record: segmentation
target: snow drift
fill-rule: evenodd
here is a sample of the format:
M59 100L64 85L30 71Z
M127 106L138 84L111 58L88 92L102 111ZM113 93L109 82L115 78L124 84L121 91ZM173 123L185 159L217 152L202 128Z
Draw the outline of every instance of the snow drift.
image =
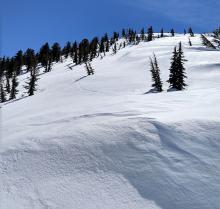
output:
M95 69L95 75L87 77L83 66L74 67L73 70L68 69L69 59L62 63L54 65L52 72L41 76L39 82L39 89L36 95L32 97L24 97L4 105L1 110L2 118L0 149L0 209L7 209L42 209L47 208L86 209L116 209L139 208L154 209L219 209L220 177L220 113L219 109L220 101L220 72L219 68L220 58L218 50L208 50L201 46L199 35L191 39L193 46L188 46L188 36L179 35L175 37L162 38L151 42L125 48L113 56L109 54L103 59L96 59L91 63ZM159 94L147 93L151 88L151 79L149 68L148 58L154 52L158 58L165 90L169 88L165 81L168 80L170 60L173 48L180 40L183 44L185 55L188 60L187 64L188 88L181 92L164 92ZM21 87L27 76L23 74L20 78Z

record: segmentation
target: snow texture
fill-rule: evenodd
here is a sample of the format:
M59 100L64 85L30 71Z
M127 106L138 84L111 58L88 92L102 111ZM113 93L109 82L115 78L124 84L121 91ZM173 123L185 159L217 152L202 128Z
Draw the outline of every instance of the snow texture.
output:
M128 209L220 209L220 177L220 50L208 50L202 46L199 34L191 39L193 46L188 46L188 36L178 35L174 37L160 38L148 43L142 43L136 46L129 46L121 50L114 56L109 53L102 61L99 57L91 63L95 70L95 75L87 77L83 64L69 69L71 58L53 66L52 72L40 76L38 91L35 96L29 97L20 94L18 100L6 103L1 109L0 174L0 209ZM170 61L173 49L181 40L187 61L186 66L188 88L184 91L167 92ZM151 78L149 62L149 58L154 52L157 56L165 91L161 93L151 93ZM19 77L21 91L28 75L24 74Z

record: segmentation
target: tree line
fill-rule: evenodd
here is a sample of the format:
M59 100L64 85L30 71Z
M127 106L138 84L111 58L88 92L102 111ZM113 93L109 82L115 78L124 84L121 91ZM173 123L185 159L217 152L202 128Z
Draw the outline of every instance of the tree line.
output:
M85 64L88 75L94 75L94 70L90 63L94 58L101 57L101 58L105 57L107 52L112 52L112 54L116 54L120 49L124 48L128 45L136 45L141 42L149 42L156 38L160 38L165 37L163 28L157 36L154 35L154 31L152 25L146 29L142 28L139 33L137 31L130 28L126 29L122 29L121 33L114 32L110 38L106 32L101 38L95 37L92 40L84 39L80 42L74 41L73 43L67 42L64 47L61 47L59 43L55 43L50 46L49 43L43 44L37 52L33 49L29 48L24 52L20 49L13 57L0 57L0 102L2 103L6 101L15 99L18 92L18 76L24 73L29 73L29 76L25 86L27 96L32 96L37 89L37 81L39 78L39 69L43 67L46 74L51 71L54 64L59 62L63 62L63 59L71 58L72 62L74 66L82 64ZM175 32L172 28L170 32L171 36L175 36ZM188 31L192 37L194 36L191 27ZM124 41L119 44L117 43L120 37Z

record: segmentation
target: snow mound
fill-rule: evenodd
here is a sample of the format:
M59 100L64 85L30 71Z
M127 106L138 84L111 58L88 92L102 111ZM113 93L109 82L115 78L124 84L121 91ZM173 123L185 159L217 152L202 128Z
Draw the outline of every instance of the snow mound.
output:
M169 37L158 39L149 43L142 43L137 46L130 46L118 52L115 56L109 55L102 60L97 59L92 62L96 75L87 77L83 65L75 67L71 71L67 66L72 60L67 60L63 63L56 64L51 73L43 74L39 82L39 89L36 95L32 97L24 97L2 106L2 120L0 150L0 209L46 209L73 209L143 209L219 209L220 177L220 112L219 108L220 78L219 68L220 58L218 49L210 51L202 47L199 35L191 39L194 47L188 47L188 36L178 35L174 37ZM173 48L180 40L183 44L185 55L188 60L186 65L189 85L186 91L176 92L150 93L151 85L148 58L154 52L157 56L161 71L165 89L169 89L166 83L169 73L170 58ZM27 74L19 77L21 85L25 81Z

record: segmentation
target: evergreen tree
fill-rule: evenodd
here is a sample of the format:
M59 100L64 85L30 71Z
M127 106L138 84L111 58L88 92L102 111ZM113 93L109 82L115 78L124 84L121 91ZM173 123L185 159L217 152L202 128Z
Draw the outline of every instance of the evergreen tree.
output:
M62 51L62 56L63 54L66 59L67 59L70 54L71 50L71 43L68 41L64 47Z
M171 89L182 90L187 86L185 82L185 78L187 78L185 74L185 70L184 63L186 60L185 60L182 48L182 45L180 41L179 45L179 49L177 51L175 46L173 54L170 71L170 77L168 81L170 84Z
M27 84L25 87L26 90L27 88L27 92L28 96L33 96L35 91L37 90L36 87L37 87L37 83L36 83L38 79L37 72L35 68L30 75L29 79L28 77L29 81L25 83Z
M178 55L176 47L175 46L173 53L173 57L171 59L171 66L169 70L170 70L170 73L168 83L170 84L170 88L176 88L177 86L177 59Z
M24 63L24 59L22 50L20 50L16 53L15 58L15 64L16 62L15 66L16 64L15 69L16 67L15 71L16 69L16 74L19 75L20 75L22 67Z
M143 42L145 39L145 31L143 27L141 30L141 36L140 37Z
M148 34L147 41L152 41L153 39L153 28L151 25L148 29Z
M125 38L126 40L126 33L125 29L122 29L122 38Z
M151 71L153 84L152 83L152 87L158 92L162 92L163 91L161 78L160 77L160 71L156 56L154 54L154 61L150 58Z
M8 94L10 94L11 90L10 79L6 74L6 84L5 89Z
M6 65L5 67L6 62L5 61L5 57L4 57L0 59L0 80L1 80L6 70Z
M98 45L99 41L98 37L94 37L90 43L89 49L90 53L90 61L92 61L97 55Z
M17 88L19 83L18 83L16 74L14 74L12 80L12 85L10 94L9 99L10 100L15 99L18 92Z
M164 36L164 31L162 27L160 37L163 38Z
M13 57L8 59L7 69L6 73L7 72L9 78L12 78L14 72L16 72L16 65L15 58Z
M35 53L33 49L28 48L25 53L24 58L24 64L26 65L27 71L28 72L30 72L32 68L36 65L37 65L37 62Z
M109 46L110 48L109 44L109 40L107 32L104 37L105 48L105 52L109 52Z
M115 43L112 50L113 50L113 54L116 54L117 52L117 44Z
M186 62L187 61L184 56L184 54L182 48L182 44L180 41L179 46L179 48L177 52L178 53L177 60L177 66L178 72L177 70L178 81L177 90L181 90L186 89L184 88L188 85L186 85L185 80L187 77L185 71L184 62Z
M116 32L113 33L113 38L114 42L118 41L119 37L119 34Z
M194 33L191 27L188 29L188 33L189 33L191 37L194 37Z
M59 62L60 61L61 53L61 48L59 44L59 42L58 44L57 42L53 44L51 48L51 54L53 63L55 60L55 62Z
M184 35L186 35L186 29L184 29Z
M45 66L45 72L49 72L51 69L50 70L51 66L51 63L50 62L52 61L51 54L52 56L51 51L51 50L48 43L46 43L41 47L39 55L39 60L41 63L44 68Z
M74 62L77 66L78 62L78 45L76 41L75 41L72 47L73 55L73 64Z
M171 34L174 38L175 35L175 33L174 29L171 29Z
M0 103L2 103L6 102L6 94L2 84L0 84Z

